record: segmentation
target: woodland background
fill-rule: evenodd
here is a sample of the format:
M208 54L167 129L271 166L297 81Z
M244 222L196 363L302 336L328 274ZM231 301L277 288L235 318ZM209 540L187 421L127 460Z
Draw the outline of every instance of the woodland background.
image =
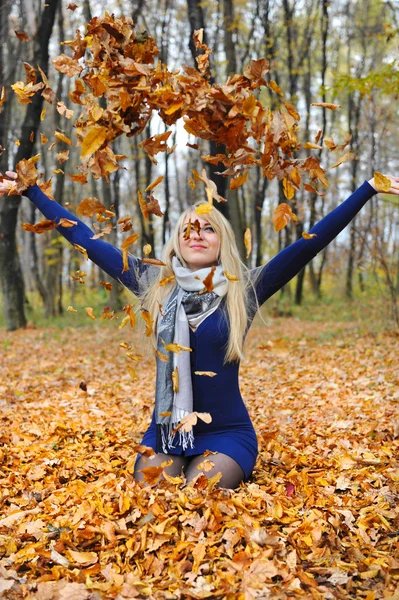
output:
M200 154L216 150L200 139L200 153L186 146L187 141L195 142L178 123L172 135L177 147L173 154L161 153L156 167L139 147L140 141L164 130L164 124L155 117L140 136L116 140L114 151L127 156L122 168L111 175L109 183L92 179L84 188L67 177L73 170L75 148L70 148L70 161L61 165L40 143L40 134L50 138L57 129L70 136L72 124L58 113L55 106L48 105L45 119L41 121L38 107L20 105L9 85L24 78L23 61L42 66L58 99L68 105L71 80L55 70L48 60L64 51L61 41L73 38L77 27L83 32L91 17L103 15L105 10L132 17L144 37L147 32L156 39L162 61L179 70L182 64L195 65L192 32L203 27L207 44L212 48L211 68L214 79L222 84L229 74L241 72L251 59L267 57L271 64L271 76L301 116L300 140L312 141L320 129L337 144L347 141L354 158L328 172L329 187L323 197L301 190L291 203L300 220L278 234L274 231L271 216L278 203L286 200L280 183L263 178L259 169L253 169L245 186L229 192L226 179L215 175L216 167L209 173L228 200L227 211L244 258L244 229L251 228L254 249L247 261L250 267L264 263L283 247L299 237L376 171L394 174L398 173L398 110L399 106L398 37L399 8L395 2L373 0L327 1L211 0L202 2L173 0L128 2L84 0L78 4L51 0L45 9L42 1L3 0L0 9L0 79L7 91L0 115L1 173L22 159L41 151L40 169L48 180L52 175L54 198L73 207L87 194L100 198L106 206L114 206L117 218L131 214L141 242L134 247L137 255L148 242L158 253L180 211L199 197L188 185L191 169L202 170ZM104 277L97 267L88 267L82 256L53 231L38 236L21 228L20 221L34 222L42 218L27 199L0 199L0 271L6 327L11 330L24 325L27 318L35 321L42 310L47 318L62 313L68 305L93 303L117 309L125 304L118 285L108 292L98 284ZM275 299L274 310L280 313L289 312L291 304L300 305L304 299L384 295L392 317L399 323L397 300L399 292L399 215L397 199L381 196L369 203L344 234L311 263ZM151 214L149 223L145 223L137 204L137 194L159 175L165 176L156 193L165 216L163 220ZM319 158L324 169L332 165L337 158L325 149L305 151ZM273 108L277 96L269 88L261 92L263 102ZM342 107L335 111L311 106L312 102L336 102ZM85 286L70 276L82 267L88 273ZM118 244L118 234L115 229L106 240Z

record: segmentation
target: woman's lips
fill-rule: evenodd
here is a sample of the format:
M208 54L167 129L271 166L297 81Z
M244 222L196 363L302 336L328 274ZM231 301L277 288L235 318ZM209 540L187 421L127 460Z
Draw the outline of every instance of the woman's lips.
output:
M191 245L190 248L191 249L206 249L206 247L202 245L198 245L199 244L195 245Z

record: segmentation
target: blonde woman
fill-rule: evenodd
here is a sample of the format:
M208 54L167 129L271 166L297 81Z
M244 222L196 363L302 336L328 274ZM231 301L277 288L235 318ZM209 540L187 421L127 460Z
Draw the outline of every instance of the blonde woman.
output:
M187 209L177 222L173 235L164 248L162 259L166 266L161 268L143 263L140 259L129 256L130 270L123 273L121 251L99 239L93 240L93 232L82 222L71 228L58 227L58 231L69 241L85 248L90 259L139 297L155 324L153 337L157 364L155 407L150 425L141 443L154 449L156 454L150 459L138 455L135 468L135 479L143 480L142 469L148 466L158 466L172 458L172 464L164 469L171 475L178 475L183 471L188 482L199 474L198 466L203 462L205 452L211 451L209 458L214 465L205 475L209 477L221 472L220 487L235 488L252 474L258 452L256 434L240 393L238 375L245 336L259 307L293 277L346 226L377 191L373 179L365 183L344 202L312 228L311 233L317 234L311 239L301 239L283 250L267 264L250 271L241 263L231 226L216 208L204 216L197 215L194 208ZM62 217L78 220L58 204L48 199L36 185L24 192L46 217L59 222ZM191 431L175 430L181 419L194 411L211 414L212 421L207 423L199 419ZM7 195L16 173L7 172L8 178L0 182L0 195ZM173 342L190 349L179 353L166 351L165 346ZM399 195L399 178L391 178L390 194ZM204 283L207 277L214 285L210 293ZM174 275L166 285L159 286L159 281ZM203 372L217 373L214 377L203 376Z

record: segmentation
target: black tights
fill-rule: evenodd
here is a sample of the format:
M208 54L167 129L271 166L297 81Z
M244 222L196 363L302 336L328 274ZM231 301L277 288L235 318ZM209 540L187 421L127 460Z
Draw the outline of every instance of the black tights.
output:
M162 463L173 460L172 464L164 469L170 476L179 476L183 471L188 484L202 471L208 479L221 471L222 477L217 484L217 487L235 489L244 478L244 472L235 460L223 453L211 454L206 457L199 455L188 457L160 453L156 453L151 459L146 458L142 456L137 460L134 471L134 476L137 481L144 481L144 475L139 470L149 466L161 466ZM208 460L215 464L213 468L207 471L198 467L204 460Z

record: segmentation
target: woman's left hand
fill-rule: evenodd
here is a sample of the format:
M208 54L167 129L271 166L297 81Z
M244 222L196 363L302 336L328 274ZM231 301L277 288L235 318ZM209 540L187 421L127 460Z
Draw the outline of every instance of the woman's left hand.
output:
M381 190L380 190L375 182L374 177L367 182L378 192L390 194L399 196L399 177L393 177L389 175L384 175L387 179L391 180L391 188L387 191L381 192Z

